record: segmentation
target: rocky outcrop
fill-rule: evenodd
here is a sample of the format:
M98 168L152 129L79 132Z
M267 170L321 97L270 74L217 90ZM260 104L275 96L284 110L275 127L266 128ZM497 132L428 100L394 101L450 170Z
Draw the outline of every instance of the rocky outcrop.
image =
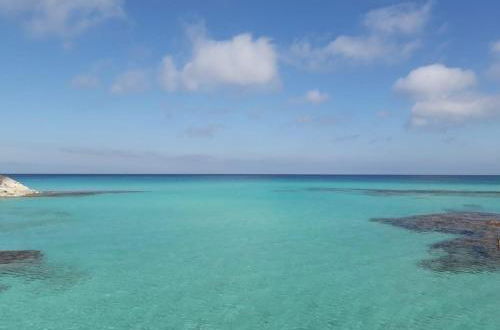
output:
M135 193L142 192L140 191L117 190L111 191L104 190L102 191L38 191L31 189L20 183L4 175L0 175L0 198L9 197L67 197L90 196L104 194L112 194Z
M0 197L15 197L32 196L38 194L39 191L33 190L18 182L6 176L0 175Z

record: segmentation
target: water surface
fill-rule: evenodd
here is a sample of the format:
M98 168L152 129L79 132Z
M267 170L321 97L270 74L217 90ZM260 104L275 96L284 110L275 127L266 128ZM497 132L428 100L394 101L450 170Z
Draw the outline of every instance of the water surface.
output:
M0 250L41 250L43 259L30 265L0 265L0 329L36 330L107 329L499 329L500 271L437 272L421 267L421 261L439 252L429 250L429 246L452 236L439 233L418 233L370 221L374 218L386 218L455 211L500 212L500 177L392 176L66 176L24 175L14 177L39 190L64 191L142 191L138 193L107 194L0 200Z

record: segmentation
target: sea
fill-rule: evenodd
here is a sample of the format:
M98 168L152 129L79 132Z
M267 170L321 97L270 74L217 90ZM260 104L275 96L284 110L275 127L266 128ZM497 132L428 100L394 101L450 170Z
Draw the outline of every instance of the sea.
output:
M264 175L11 175L15 179L37 190L69 193L44 197L0 199L0 250L38 250L43 255L38 260L0 265L0 330L65 330L260 329L500 329L500 271L479 269L437 270L423 266L423 261L438 258L446 252L430 247L455 236L439 232L417 232L371 220L453 212L477 212L500 213L500 176Z

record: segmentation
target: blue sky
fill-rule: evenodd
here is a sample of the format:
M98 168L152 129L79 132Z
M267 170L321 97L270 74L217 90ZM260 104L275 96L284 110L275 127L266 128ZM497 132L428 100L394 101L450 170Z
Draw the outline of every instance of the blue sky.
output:
M293 173L500 174L500 38L499 3L495 1L420 1L410 2L384 1L214 1L26 0L0 0L0 91L0 108L2 135L0 142L0 173Z

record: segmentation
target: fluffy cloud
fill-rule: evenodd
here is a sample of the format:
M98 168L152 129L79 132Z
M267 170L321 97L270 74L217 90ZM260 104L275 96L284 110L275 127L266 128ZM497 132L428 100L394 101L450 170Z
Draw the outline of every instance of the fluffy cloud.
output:
M387 46L384 41L377 37L361 37L339 36L327 46L326 51L332 55L340 55L350 59L368 60L382 56L387 52Z
M148 75L145 71L141 70L129 70L117 76L115 80L110 89L112 93L119 94L138 92L144 91L149 88L149 82Z
M450 124L463 123L471 119L478 119L491 116L498 112L500 105L500 99L497 97L478 95L470 95L468 96L455 96L442 99L433 99L417 101L412 109L412 115L411 122L412 126L426 126L434 124Z
M203 34L192 37L192 58L179 68L175 64L172 56L168 55L163 59L160 76L161 83L167 91L174 91L178 89L193 91L214 88L220 86L237 86L241 87L256 86L268 86L276 82L278 78L277 55L272 42L268 39L263 37L255 39L249 34L239 34L228 40L219 41L210 39Z
M459 92L476 85L476 77L475 73L469 70L465 70L460 68L453 68L447 67L441 64L433 64L415 69L410 72L407 77L401 78L396 82L395 87L398 90L407 93L416 98L430 98L445 97L455 92Z
M322 69L331 65L343 59L366 62L377 60L392 60L409 56L420 44L416 36L425 26L430 15L431 7L430 3L419 6L412 3L408 3L381 8L371 11L366 14L363 21L366 28L366 33L357 36L341 35L330 41L324 46L315 47L308 41L297 41L290 47L290 54L287 59L293 64L315 70Z
M329 95L326 93L321 92L318 90L311 90L307 92L305 96L305 100L310 103L317 104L323 103L327 101L329 99Z
M364 19L364 23L370 30L385 33L413 34L422 30L428 20L432 4L428 3L422 6L418 6L413 3L405 3L373 10L368 12Z
M489 117L498 113L500 109L500 98L495 95L485 95L477 92L473 89L477 83L476 75L472 71L459 68L451 68L441 64L434 64L414 69L405 77L397 80L394 86L395 89L408 95L415 101L411 111L411 126L425 126L438 124L462 123L469 120Z
M18 19L33 34L37 36L48 36L53 35L67 39L79 34L107 19L121 17L125 17L122 0L0 0L0 13Z
M314 47L307 41L299 41L294 43L290 49L290 55L286 58L291 64L311 70L322 70L336 64L342 60L347 60L366 63L376 60L385 60L389 61L400 58L405 58L412 54L420 45L419 40L414 40L403 42L396 42L388 38L375 35L369 36L340 36L335 39L323 47Z

